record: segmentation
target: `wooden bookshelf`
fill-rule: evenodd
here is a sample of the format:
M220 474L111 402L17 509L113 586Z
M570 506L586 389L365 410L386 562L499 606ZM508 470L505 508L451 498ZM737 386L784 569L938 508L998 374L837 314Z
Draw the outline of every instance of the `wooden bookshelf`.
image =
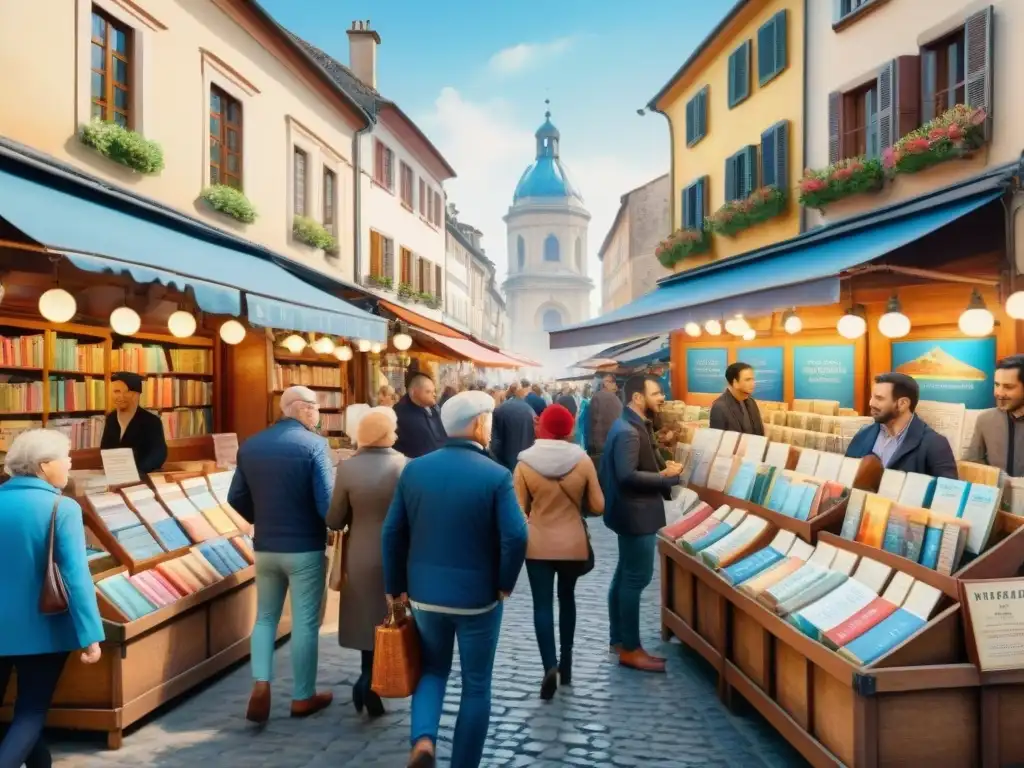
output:
M302 353L297 355L272 346L273 364L271 382L270 411L268 415L268 422L275 420L279 411L280 396L287 387L293 385L305 386L317 393L322 417L321 434L329 438L343 436L341 413L351 401L349 397L348 364L331 355L318 355L308 348ZM284 379L278 376L279 369L293 371L303 365L311 371L323 371L325 375L338 377L336 382L313 382L316 377L302 376L295 379Z

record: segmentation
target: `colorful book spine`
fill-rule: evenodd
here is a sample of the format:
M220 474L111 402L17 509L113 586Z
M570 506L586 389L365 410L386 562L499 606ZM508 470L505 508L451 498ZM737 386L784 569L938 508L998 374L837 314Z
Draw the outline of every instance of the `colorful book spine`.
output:
M662 529L661 534L674 542L685 535L698 525L710 518L714 511L712 507L705 503L701 503L691 512L670 525Z
M855 490L851 493L841 531L841 537L848 540L852 541L856 539L860 528L865 499L865 495L863 491Z
M799 610L824 597L847 581L848 577L845 574L830 570L822 577L818 579L796 594L783 601L778 602L774 607L776 613L781 616L785 616Z
M923 619L902 609L898 609L889 616L838 650L840 654L855 664L862 666L872 663L920 630L927 623Z
M936 524L929 520L929 525L926 527L923 542L921 556L919 560L920 564L926 567L933 569L937 567L943 532L943 527L941 523Z
M722 569L722 576L731 584L737 587L783 559L784 555L773 548L766 547Z
M721 522L694 542L684 541L683 546L686 551L692 554L696 554L709 547L733 531L733 527L723 522Z
M911 513L908 518L905 544L903 552L903 556L915 562L920 562L923 546L928 517L926 512L918 510Z
M898 555L903 553L907 536L907 529L909 525L909 511L895 504L890 511L882 544L882 550Z
M739 585L740 590L751 597L759 598L769 589L792 575L806 564L803 560L793 557L787 557L764 569L759 573Z
M865 500L864 509L857 540L866 545L881 549L892 502L887 498L876 495L868 495Z
M935 512L953 517L961 517L967 500L970 484L962 480L947 478L939 478L936 483L931 502L928 507Z
M851 616L844 622L824 633L820 640L828 647L835 650L850 643L857 638L885 619L897 610L897 606L888 600L880 597L874 599L865 607Z

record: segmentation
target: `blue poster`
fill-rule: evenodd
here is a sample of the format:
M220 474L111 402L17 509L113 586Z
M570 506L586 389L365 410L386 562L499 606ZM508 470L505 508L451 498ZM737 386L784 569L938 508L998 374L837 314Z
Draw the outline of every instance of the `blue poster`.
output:
M854 345L836 345L834 346L794 346L794 399L801 399L838 401L841 407L854 408L855 377L854 372Z
M765 401L784 402L784 391L783 368L784 351L782 347L752 347L738 349L736 361L746 363L754 368L756 383L754 394L755 399Z
M726 388L725 373L727 366L727 350L723 348L688 348L686 360L687 389L689 393L720 394Z
M990 337L978 339L929 340L898 342L892 343L892 366L895 371L912 376L920 385L920 399L950 403L964 403L968 409L983 409L994 407L994 371L996 360L996 338Z

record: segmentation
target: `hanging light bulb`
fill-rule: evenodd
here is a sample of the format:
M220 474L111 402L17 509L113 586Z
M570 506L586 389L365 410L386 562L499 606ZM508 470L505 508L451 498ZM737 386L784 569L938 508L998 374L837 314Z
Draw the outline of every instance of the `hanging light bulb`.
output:
M783 314L783 329L789 334L795 334L800 332L803 327L802 321L794 310L789 310Z
M722 330L721 323L717 320L710 320L705 323L704 329L710 336L717 336L721 334Z
M987 308L983 298L978 290L974 288L967 309L959 316L958 327L963 334L974 337L983 337L989 335L994 327L994 316Z
M120 335L126 336L130 336L138 332L141 326L141 319L137 312L126 306L122 306L114 309L110 316L110 325L114 332Z
M244 326L237 320L231 319L224 322L219 329L219 334L222 341L231 345L237 345L244 339L246 332Z
M168 328L171 334L178 338L184 338L192 336L195 332L197 327L197 322L195 317L189 312L182 310L178 310L171 314L168 319Z
M327 355L332 353L335 348L335 343L329 336L322 336L313 342L312 348L317 354Z
M335 348L333 355L334 354L341 362L346 362L352 359L353 355L353 351L351 347L347 345L343 345Z
M392 343L396 350L401 351L409 350L413 342L412 337L408 334L407 327L403 324L399 324L397 333L391 339Z
M1016 320L1024 319L1024 291L1016 291L1007 298L1005 310L1008 316Z
M699 337L701 334L701 329L700 325L695 322L690 322L685 325L684 330L687 335L691 337Z
M39 299L38 306L40 313L46 320L56 323L64 323L72 319L77 310L76 299L67 291L60 288L53 288L43 293Z
M750 326L743 317L742 314L737 314L725 323L725 330L730 334L736 336L743 336Z
M291 334L284 339L280 344L293 354L298 354L302 352L307 345L306 340L301 336L297 334Z
M841 337L852 340L859 338L865 334L867 329L867 324L864 315L865 313L862 305L857 305L846 310L845 314L840 319L837 324L837 331Z
M364 339L362 340L358 340L357 344L359 352L364 353L369 352L372 346L370 341Z
M757 336L756 332L753 328L749 328L745 331L742 336L743 340L750 341L754 340Z
M881 316L878 323L878 328L881 333L888 338L902 338L910 332L911 322L909 318L903 314L899 298L894 294L889 300L886 313Z
M378 354L382 351L383 345L378 342L374 342L369 349L372 354Z

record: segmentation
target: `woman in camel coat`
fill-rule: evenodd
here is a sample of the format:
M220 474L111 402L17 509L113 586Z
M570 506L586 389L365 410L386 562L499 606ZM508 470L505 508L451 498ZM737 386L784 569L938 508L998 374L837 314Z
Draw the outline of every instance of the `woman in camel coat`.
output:
M362 674L353 687L352 701L359 713L365 705L371 717L378 717L385 712L380 697L370 689L372 671L375 629L387 616L382 557L382 527L401 473L408 460L392 448L396 440L396 414L391 408L378 406L369 410L359 423L356 437L359 450L353 457L339 463L332 501L327 517L327 526L334 531L349 528L345 544L344 567L346 579L340 594L339 625L339 645L362 652Z
M535 630L545 671L540 694L542 699L550 699L556 691L559 676L563 685L571 685L572 652L576 618L575 587L577 580L593 566L588 530L583 517L584 509L591 514L603 514L604 499L593 463L581 447L572 442L574 418L564 406L556 404L545 408L538 421L536 441L532 447L520 453L514 476L514 486L521 506L528 519L529 533L526 566L533 596ZM553 608L556 576L559 607L560 656L556 657Z

